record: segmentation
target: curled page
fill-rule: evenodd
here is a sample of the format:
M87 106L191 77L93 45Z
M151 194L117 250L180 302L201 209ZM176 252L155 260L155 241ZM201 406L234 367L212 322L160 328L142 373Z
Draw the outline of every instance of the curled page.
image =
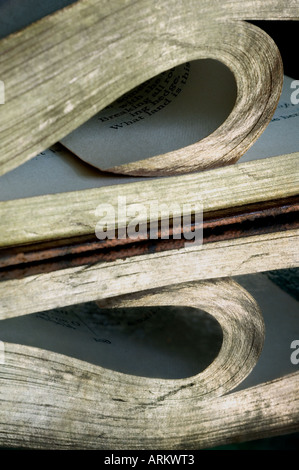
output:
M97 168L104 170L176 150L194 143L206 137L217 129L226 119L234 107L237 92L235 80L233 74L225 65L218 61L206 59L186 63L165 72L141 85L125 95L96 115L62 140L62 144L83 160Z
M78 158L71 152L63 146L58 144L46 150L14 170L0 177L0 200L6 200L94 188L139 181L146 178L120 175L102 172L93 166L85 163L82 158ZM295 152L299 150L299 139L298 135L299 123L299 84L296 88L297 81L284 75L283 90L273 118L266 129L248 151L241 157L240 162L276 156ZM226 113L215 104L213 108L204 109L208 119L203 118L205 113L201 113L202 123L202 132L208 132ZM150 146L159 145L154 137L155 129L148 125L150 119L144 122L144 128L143 132L147 132ZM176 100L166 109L161 111L153 118L163 122L167 128L167 119L163 120L164 112L167 117L176 106ZM230 88L230 99L224 99L226 112L233 103L233 88ZM89 156L89 149L95 147L86 140L82 139L86 144L84 155ZM98 131L94 136L88 129L87 134L91 141L100 139ZM129 151L128 140L119 141L118 149L124 147ZM227 85L233 87L226 70L221 66L218 70L224 72L228 80ZM194 130L195 126L191 126L190 132L184 128L189 137ZM190 110L190 116L185 116L186 122L190 123L192 114ZM132 126L132 132L138 131L138 127ZM170 118L169 127L171 128L173 122ZM87 129L93 123L89 122L86 125ZM114 146L114 140L110 141L110 145ZM182 100L178 95L177 100ZM117 136L121 135L116 131ZM207 61L206 66L210 66Z

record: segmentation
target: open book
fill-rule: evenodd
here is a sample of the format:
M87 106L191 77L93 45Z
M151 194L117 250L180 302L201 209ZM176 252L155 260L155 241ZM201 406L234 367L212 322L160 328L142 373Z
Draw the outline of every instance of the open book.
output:
M28 421L37 424L36 413L45 413L44 403L49 408L58 406L55 394L56 378L49 381L48 372L42 373L43 361L49 360L49 370L55 369L54 364L59 364L57 373L66 377L76 369L79 375L87 371L86 380L78 379L81 387L85 384L87 395L97 409L96 414L81 402L79 409L67 403L67 394L73 395L74 379L66 380L60 392L60 410L55 411L39 438L25 426L29 446L56 447L121 447L126 440L122 436L122 442L99 435L96 440L92 436L93 426L82 435L78 432L72 435L68 444L54 442L58 433L63 431L67 421L67 413L72 412L73 420L80 419L80 413L97 424L100 412L105 417L105 425L100 424L100 429L104 429L117 419L128 419L125 397L112 389L106 394L97 375L100 371L102 381L116 381L124 375L127 379L116 388L129 387L132 402L127 405L135 407L138 401L137 384L147 379L149 390L153 381L161 380L161 403L166 400L162 392L165 381L187 381L209 368L216 358L220 360L224 353L220 352L224 335L217 321L207 313L191 307L165 307L149 306L133 308L109 309L102 303L89 302L16 317L1 321L0 350L3 369L17 374L19 358L22 354L22 371L28 382L34 384L40 373L39 384L32 395L38 406L27 403L31 392L26 387L17 391L23 403L13 415L14 400L10 400L11 411L8 423L19 425L19 413L28 413ZM197 418L204 415L212 431L216 417L224 419L229 408L233 417L242 404L251 400L258 405L260 393L264 394L265 403L272 404L276 411L281 405L281 416L287 407L292 408L292 396L283 377L297 371L297 350L291 348L298 335L298 301L278 288L263 273L235 278L252 295L261 309L267 333L264 347L262 327L259 323L255 335L261 335L259 343L251 353L258 361L252 372L242 381L236 382L224 397L213 399L215 411L211 407L211 402L197 402ZM104 173L95 167L102 167L109 152L120 150L120 142L112 138L102 154L102 136L117 129L104 126L103 133L94 131L94 126L112 110L108 108L60 143L0 178L0 193L2 200L78 190L138 181L142 178ZM291 101L293 79L285 76L283 92L275 114L267 129L240 161L246 161L298 151L299 106ZM217 109L217 99L213 107L206 109L208 120L202 120L202 132L210 132L219 125L234 104L234 84L227 70L220 64L207 62L199 66L207 73L212 69L224 72L223 79L227 78L226 102ZM172 143L172 117L179 118L182 103L173 101L168 108L157 113L155 126L151 127L145 121L143 131L148 139L162 128ZM196 112L186 116L186 132L179 136L176 145L180 145L179 138L188 137L181 145L186 145L194 138L198 117ZM199 436L192 445L204 447L223 442L218 430L214 429L214 436ZM212 378L209 385L217 383L219 395L223 394L221 380L230 382L230 372L226 375L224 367L224 375ZM263 431L253 435L245 418L242 440L263 436ZM245 373L244 365L248 360L244 351L237 357L240 362L239 374ZM116 403L113 420L106 415L104 408L111 406L111 397ZM234 440L234 419L225 428L229 440ZM130 158L130 139L124 139L122 149ZM151 151L160 153L159 142L152 137ZM194 102L198 89L194 84L187 97ZM2 396L12 395L10 381L6 381L7 392L2 388ZM260 425L259 411L252 420L256 430ZM93 386L97 386L95 402L90 394ZM143 410L149 410L155 406L154 402L146 404ZM282 424L281 432L292 431L292 426L286 427ZM245 417L235 415L238 426ZM173 400L174 406L181 407L181 402ZM228 370L232 365L229 358L226 363ZM186 405L186 417L191 409ZM228 330L235 324L228 322ZM136 446L141 445L135 436ZM195 434L198 425L193 424ZM84 399L79 392L78 400ZM49 422L53 429L48 430ZM132 387L127 384L128 377Z
M21 166L0 177L0 200L7 200L47 194L59 193L140 181L145 178L102 172L101 169L149 157L189 145L211 133L222 124L234 106L236 94L236 85L232 74L220 61L202 60L176 68L176 75L181 76L185 66L188 71L188 77L180 94L158 112L148 116L146 112L139 114L145 118L128 126L121 123L129 119L128 107L132 105L132 96L128 96L125 101L120 100L98 114L56 145L46 150ZM296 80L285 76L282 93L274 115L268 127L248 151L241 158L239 163L299 151L299 105L298 100L299 94ZM164 83L164 89L158 80L156 86L162 95L166 90L165 75L158 79ZM154 86L156 79L150 81Z
M208 267L199 263L186 282L180 265L182 249L156 259L154 250L144 257L157 264L143 264L142 256L133 256L131 266L125 251L121 259L90 262L46 270L41 259L39 272L22 272L22 251L15 254L20 272L9 265L1 282L0 361L0 445L13 447L58 448L158 448L191 449L233 440L258 438L268 433L291 432L298 429L299 416L298 405L298 301L282 290L262 273L230 278L218 268L219 279L200 277L200 271ZM19 200L41 196L51 216L56 210L49 195L57 194L61 208L68 193L75 191L79 209L89 217L92 209L84 207L84 190L118 185L118 191L128 183L183 174L184 170L197 171L233 163L240 158L240 163L299 151L299 82L285 75L282 93L274 115L269 116L277 103L282 68L270 54L275 50L259 31L241 21L235 23L221 11L214 25L214 9L220 2L205 2L212 21L192 22L179 2L172 3L178 14L168 17L170 37L167 49L159 29L165 26L164 2L157 8L155 2L141 3L149 7L140 36L134 37L134 19L145 12L134 2L126 2L127 14L131 19L129 35L123 33L109 36L114 14L121 2L102 2L103 14L96 9L97 0L86 0L52 18L41 22L1 43L6 53L2 55L8 80L6 109L13 121L7 125L2 107L2 125L0 195L3 210L14 220ZM125 70L117 51L127 53L136 39L140 41L145 68L139 68L137 55ZM259 249L257 235L254 240L256 252L240 259L239 265L254 266L255 259L274 246L273 239L265 237ZM211 266L231 248L230 257L237 256L238 247L244 253L249 246L225 245L226 240L210 244L221 248L206 258ZM82 19L93 35L85 47L88 52L77 58L81 45L74 30ZM24 235L17 248L37 246L27 226L16 226ZM195 267L198 254L194 248L184 259L185 273ZM62 57L58 67L53 37L59 41L63 35ZM190 29L182 37L175 21L181 16ZM275 246L288 252L288 239L278 234ZM152 52L152 32L161 43L155 56ZM38 301L49 296L50 301L43 310L37 311ZM149 79L148 65L163 72ZM118 19L125 31L127 18L122 9ZM103 70L94 63L100 49L104 55L101 59ZM79 302L85 288L92 302ZM25 73L23 94L23 79L16 78L11 69ZM199 61L192 52L195 44L203 58ZM173 66L165 71L163 53ZM109 292L111 279L115 290L101 296L100 289ZM223 56L235 72L218 60ZM138 287L125 282L129 274ZM173 269L173 278L160 279ZM69 237L61 230L59 242ZM153 266L150 277L143 266ZM158 156L157 167L148 160ZM97 94L90 82L97 79ZM187 2L191 10L200 2ZM204 58L211 49L214 60ZM83 233L69 231L74 239ZM71 76L70 64L79 75ZM135 88L130 85L141 83L143 75L147 80ZM203 155L194 150L198 142ZM61 223L63 216L57 215L56 224ZM234 40L239 48L236 60ZM120 89L132 90L121 96ZM123 46L122 39L134 42ZM34 206L29 217L35 220ZM147 20L154 11L153 23ZM36 296L34 308L30 300ZM79 227L85 224L75 219Z

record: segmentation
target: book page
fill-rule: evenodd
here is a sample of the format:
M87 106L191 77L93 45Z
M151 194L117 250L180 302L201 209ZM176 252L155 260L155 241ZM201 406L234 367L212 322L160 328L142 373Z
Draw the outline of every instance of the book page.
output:
M277 107L273 117L268 126L259 138L253 145L239 160L240 163L247 161L282 155L299 151L299 81L286 76L284 76L283 90Z
M148 102L138 106L142 99L132 102L133 94L129 100L132 108L128 108L122 98L109 106L63 140L64 145L72 148L72 153L58 144L44 151L18 168L0 177L0 201L57 193L94 188L110 185L138 181L144 179L103 173L91 165L107 167L118 162L123 163L165 152L191 144L211 133L225 120L234 105L236 94L236 85L232 73L220 62L207 59L180 65L152 80L147 94ZM265 131L250 149L241 157L240 162L299 151L299 81L285 76L283 91L278 107L271 122ZM48 14L74 2L74 0L54 0L43 2L16 0L0 0L0 39L15 32ZM142 85L141 90L144 95L146 86ZM81 158L76 158L75 153Z
M236 88L232 73L221 63L213 60L198 60L175 68L144 84L106 108L62 140L63 145L85 161L98 168L105 169L172 151L194 143L209 135L223 123L233 107L236 96ZM266 130L247 152L241 158L241 162L295 152L299 150L299 82L285 75L282 94L276 111Z
M190 62L180 65L153 78L131 91L97 114L61 141L68 149L88 163L103 170L126 163L140 160L179 149L194 143L209 135L221 125L232 111L236 98L236 84L233 74L225 65L218 61L209 59Z
M193 308L177 307L152 307L112 309L100 308L93 302L71 306L0 321L0 341L27 345L59 353L116 371L139 376L174 379L193 376L208 367L218 354L222 343L222 332L218 323L207 313ZM266 329L266 336L263 351L253 371L237 388L242 389L262 383L296 371L299 366L291 362L291 343L299 338L298 301L271 281L265 274L251 274L244 276L239 276L234 279L245 288L254 297L261 309Z
M0 177L0 201L3 201L36 196L82 190L132 182L142 180L142 178L134 178L104 173L86 164L58 143L49 149L47 149L26 163Z
M0 177L0 201L8 200L101 187L110 185L141 181L147 178L116 175L102 172L93 166L86 163L60 144L56 144L14 170ZM238 161L242 162L299 151L299 84L293 88L291 87L298 82L285 75L282 94L278 106L270 123L264 132L248 151ZM160 118L165 130L167 123L164 113L169 117L169 125L172 129L176 119L180 119L182 115L180 105L182 99L178 96L174 101L159 112L145 120L143 132L147 133L148 139L142 143L145 147L148 143L150 148L154 145L158 146L155 136L156 127L151 125L151 119L155 120L159 128ZM202 131L206 133L220 123L225 114L209 102L205 102L201 116L203 122ZM93 140L93 135L88 128L99 122L96 116L92 122L86 123L88 139L82 139L85 143L84 154L88 157L96 149L95 144L101 137L98 128ZM113 146L116 142L118 148L129 147L127 138L116 141L110 139L108 144ZM191 117L198 122L198 118L190 109L190 117L188 113L188 108L184 107L184 115L187 123L191 123ZM233 105L233 89L230 89L230 101L226 101L226 106ZM131 127L132 132L140 126L138 122ZM222 75L217 77L222 83ZM181 136L185 139L186 135L182 132ZM232 85L227 76L228 85ZM104 133L109 133L109 126ZM225 68L220 69L226 74ZM192 125L190 133L194 132ZM109 111L104 110L103 115ZM192 91L196 92L196 86ZM182 144L186 144L186 139Z

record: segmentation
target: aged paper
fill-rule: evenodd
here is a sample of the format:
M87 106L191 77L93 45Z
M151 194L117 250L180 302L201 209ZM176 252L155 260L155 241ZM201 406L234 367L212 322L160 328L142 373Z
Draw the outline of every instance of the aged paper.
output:
M0 177L0 201L57 193L81 190L131 182L140 181L145 178L130 177L105 173L84 162L63 146L59 144L48 149L14 170ZM284 77L283 91L277 108L272 120L265 131L253 145L238 161L242 162L294 152L299 150L299 83L296 88L297 81L289 77ZM221 120L218 111L213 115L216 108L204 102L204 112L200 115L203 122L202 131L207 132ZM152 140L155 141L155 128L151 124L151 119L157 120L161 119L165 128L167 124L162 111L144 120L143 124L145 129L141 132L147 132L147 140L142 142L144 147L148 143L152 149L151 135L153 131ZM99 137L99 131L92 142L92 134L87 128L87 133L91 141L82 139L85 143L84 152L88 157L90 149L94 149ZM164 109L170 118L169 127L173 126L174 121L182 115L178 108L175 116L170 116L175 106L175 101ZM195 119L192 108L188 116L188 109L184 108L184 114L186 122L190 123L190 116ZM122 145L118 140L116 145L121 148L129 144L125 138ZM93 123L89 121L85 127L93 126L99 120L95 117ZM132 131L138 128L138 122L132 126ZM112 139L109 144L113 146L116 142ZM109 128L104 131L109 133ZM187 143L184 139L183 145Z

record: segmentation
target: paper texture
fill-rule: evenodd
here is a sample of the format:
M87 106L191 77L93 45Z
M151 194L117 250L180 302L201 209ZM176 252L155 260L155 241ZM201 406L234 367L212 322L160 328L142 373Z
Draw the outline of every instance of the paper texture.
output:
M236 85L232 72L220 62L214 60L206 59L184 64L167 71L138 87L95 116L62 140L63 144L74 153L85 161L102 170L126 163L143 159L178 149L197 142L211 133L221 125L230 113L234 105L236 97Z
M28 345L67 355L113 370L129 374L151 377L172 378L182 378L197 374L209 365L219 352L222 340L222 334L219 326L215 327L210 315L191 308L157 307L130 309L102 310L93 302L0 321L0 341ZM266 337L263 351L252 373L239 385L238 389L246 388L297 370L299 366L291 362L291 343L299 337L298 302L268 279L263 273L234 278L251 293L260 306L266 326Z
M55 145L52 150L48 149L16 169L0 177L0 201L9 200L34 196L88 189L117 184L140 181L145 178L128 177L104 173L85 163L61 145ZM247 152L238 160L242 162L299 151L299 91L299 86L291 89L291 85L297 81L285 76L282 95L272 120L265 131ZM209 124L202 128L206 133L212 124L221 121L217 110L215 120L213 114L216 108L205 103L205 113L201 113L201 118L206 122L205 115L209 116ZM151 140L155 141L154 132L152 138L150 131L154 129L151 123L151 119L159 119L163 117L163 110L144 121L144 128L149 124L147 141L142 142L145 147L149 141L151 146ZM84 151L89 156L89 143L85 141L87 145ZM174 101L165 111L170 114ZM118 146L122 147L127 143L126 138L121 146L118 141ZM184 115L188 115L188 109L184 107ZM175 119L171 117L170 122L170 128ZM138 129L138 123L131 129ZM218 82L223 83L221 75ZM97 141L99 134L98 131L95 140ZM92 135L88 130L88 134L92 139ZM165 127L167 121L163 121Z
M137 181L143 178L133 178L103 173L89 165L85 164L81 160L59 145L55 145L14 170L0 177L0 200L3 201L36 196L74 191L100 187Z
M248 151L242 156L239 162L242 162L280 155L299 151L299 81L293 79L284 75L284 81L282 93L277 107L273 117L270 123L264 132Z

